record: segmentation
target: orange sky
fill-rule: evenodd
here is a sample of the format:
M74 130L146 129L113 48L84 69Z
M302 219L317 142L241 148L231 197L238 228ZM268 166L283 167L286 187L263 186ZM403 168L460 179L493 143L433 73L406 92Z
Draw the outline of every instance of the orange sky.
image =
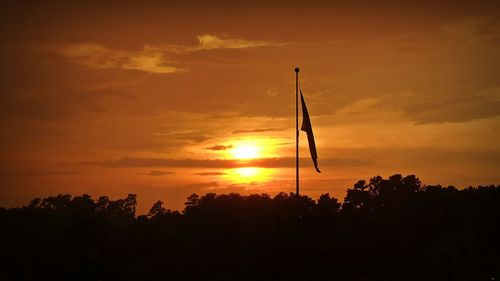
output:
M3 1L0 5L0 123L0 206L14 206L27 203L30 199L62 193L104 195L114 198L137 192L140 212L147 210L155 200L164 200L168 208L179 209L189 194L211 192L274 193L294 191L294 66L301 66L301 84L310 112L316 138L321 174L316 174L309 158L305 135L301 133L302 192L315 197L326 191L341 199L354 182L377 175L416 174L424 183L463 186L500 183L500 16L498 3L485 1L404 4L379 1L339 3L323 1L246 1L179 1L175 4L155 1L88 2L76 4L65 1L23 3ZM234 150L245 145L256 146L258 158L241 163L235 159Z

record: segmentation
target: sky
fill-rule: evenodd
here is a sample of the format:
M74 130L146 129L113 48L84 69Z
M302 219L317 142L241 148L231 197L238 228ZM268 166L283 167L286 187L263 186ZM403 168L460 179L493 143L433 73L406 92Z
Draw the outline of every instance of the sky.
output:
M379 175L414 174L426 184L454 185L460 187L500 183L500 4L494 1L416 1L412 4L398 1L256 1L39 1L2 1L0 7L0 206L21 206L34 198L61 194L107 196L113 199L137 193L140 213L145 213L156 200L163 200L168 209L182 209L187 196L193 193L278 193L295 191L295 66L300 67L300 83L309 111L315 135L321 173L316 173L309 155L306 134L300 134L301 193L317 198L321 193L328 193L341 200L356 181Z

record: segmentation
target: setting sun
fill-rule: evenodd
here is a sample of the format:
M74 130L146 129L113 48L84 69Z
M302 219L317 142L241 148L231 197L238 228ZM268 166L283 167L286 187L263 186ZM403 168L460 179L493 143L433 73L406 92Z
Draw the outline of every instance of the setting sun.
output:
M240 145L233 148L231 152L232 156L237 159L249 159L256 158L260 156L260 147L257 146L252 144L243 144L245 145Z

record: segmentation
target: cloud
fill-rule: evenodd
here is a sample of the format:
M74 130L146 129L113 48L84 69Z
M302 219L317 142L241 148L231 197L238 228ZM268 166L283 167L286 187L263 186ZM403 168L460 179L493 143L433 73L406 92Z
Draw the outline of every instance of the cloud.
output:
M498 20L485 18L468 18L470 19L450 22L445 24L441 26L441 30L447 35L452 38L458 38L463 40L467 42L467 43L481 41L485 41L498 42L500 38L500 23Z
M291 142L281 142L283 143L279 143L273 144L276 146L281 146L295 144Z
M208 150L213 150L218 151L230 149L234 146L231 145L215 145L210 147L204 148Z
M213 176L222 175L226 175L226 173L222 172L202 172L200 173L195 173L195 175L204 176Z
M167 56L173 56L176 54L186 54L210 50L237 49L241 49L266 46L277 46L284 45L268 41L249 40L237 38L221 37L214 35L205 34L197 36L199 44L194 46L176 45L169 44L165 45L145 45L141 51L130 51L126 50L109 48L101 44L94 42L83 42L63 45L55 49L56 52L80 65L93 69L116 69L135 70L149 73L164 74L183 72L188 70L174 66L173 63L167 60Z
M133 93L112 89L68 89L63 86L55 86L51 89L45 89L41 88L36 90L28 89L23 92L7 93L0 97L0 114L8 114L18 116L28 117L39 120L47 120L59 122L78 115L83 112L101 113L106 111L112 99L118 102L121 100L128 102L134 101L136 97Z
M189 184L179 186L179 187L184 189L187 188L196 188L207 189L211 189L217 187L219 187L221 184L219 182L215 181L210 181L212 182L205 182Z
M157 158L137 158L127 157L124 158L100 161L79 161L59 162L58 165L63 166L85 165L98 166L113 168L144 167L176 167L183 168L187 167L200 168L232 168L249 167L272 168L281 168L294 167L295 163L295 158L291 157L271 158L265 158L244 160L222 159L179 159ZM349 166L353 167L371 165L371 161L357 159L341 158L330 158L328 159L319 159L320 166ZM310 162L310 158L300 158L305 162Z
M180 139L189 140L196 143L200 143L210 139L211 138L204 135L187 135L189 136L183 136L178 138Z
M252 133L269 132L283 131L286 129L282 128L265 128L261 129L254 129L240 130L236 130L232 132L232 134L247 133Z
M381 95L375 98L362 98L347 104L336 110L335 115L341 117L353 118L355 116L370 115L389 112L400 113L405 115L417 124L446 123L459 123L468 122L480 119L486 119L493 118L500 115L500 87L492 87L483 89L467 91L463 90L449 90L449 93L436 92L436 95L430 95L421 90L416 93L412 91L391 94Z
M449 99L442 101L434 101L418 102L408 105L403 108L410 117L419 124L450 122L458 123L459 122L467 122L478 119L489 118L500 115L500 87L496 87L481 92L477 94L460 98Z
M248 40L236 38L227 38L229 37L224 38L214 35L206 34L197 36L199 43L199 49L203 50L220 49L238 49L256 47L268 46L273 45L277 44L269 41L260 41Z
M165 171L153 170L152 172L151 170L149 174L145 174L143 175L156 176L160 176L174 174L176 173L169 171Z
M181 71L179 69L171 66L163 65L163 55L160 53L151 53L153 54L138 55L130 57L128 62L122 65L123 70L124 69L137 70L146 72L164 74L177 72Z
M351 103L344 106L337 110L335 114L345 116L363 114L372 111L376 110L377 106L379 106L381 102L382 101L378 98L361 98L363 99L356 100Z
M195 143L200 143L205 141L211 139L211 137L207 136L199 131L191 130L188 130L184 131L177 131L169 132L163 133L165 132L158 132L154 134L158 136L163 136L179 140L186 140L191 141Z
M92 69L121 69L142 71L148 73L165 74L186 71L171 65L166 65L167 62L164 51L157 47L147 45L140 51L135 52L109 48L97 43L91 42L81 42L83 43L68 44L61 47L57 50L59 54L79 64Z

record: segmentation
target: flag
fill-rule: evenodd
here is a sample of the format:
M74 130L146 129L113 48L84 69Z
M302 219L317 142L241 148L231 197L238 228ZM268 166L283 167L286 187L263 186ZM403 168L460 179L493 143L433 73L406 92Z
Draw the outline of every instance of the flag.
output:
M302 92L300 89L302 108L303 118L302 123L301 130L305 132L306 132L308 140L309 148L314 165L317 172L321 173L321 172L318 167L318 160L315 142L311 123L306 105L303 96Z

